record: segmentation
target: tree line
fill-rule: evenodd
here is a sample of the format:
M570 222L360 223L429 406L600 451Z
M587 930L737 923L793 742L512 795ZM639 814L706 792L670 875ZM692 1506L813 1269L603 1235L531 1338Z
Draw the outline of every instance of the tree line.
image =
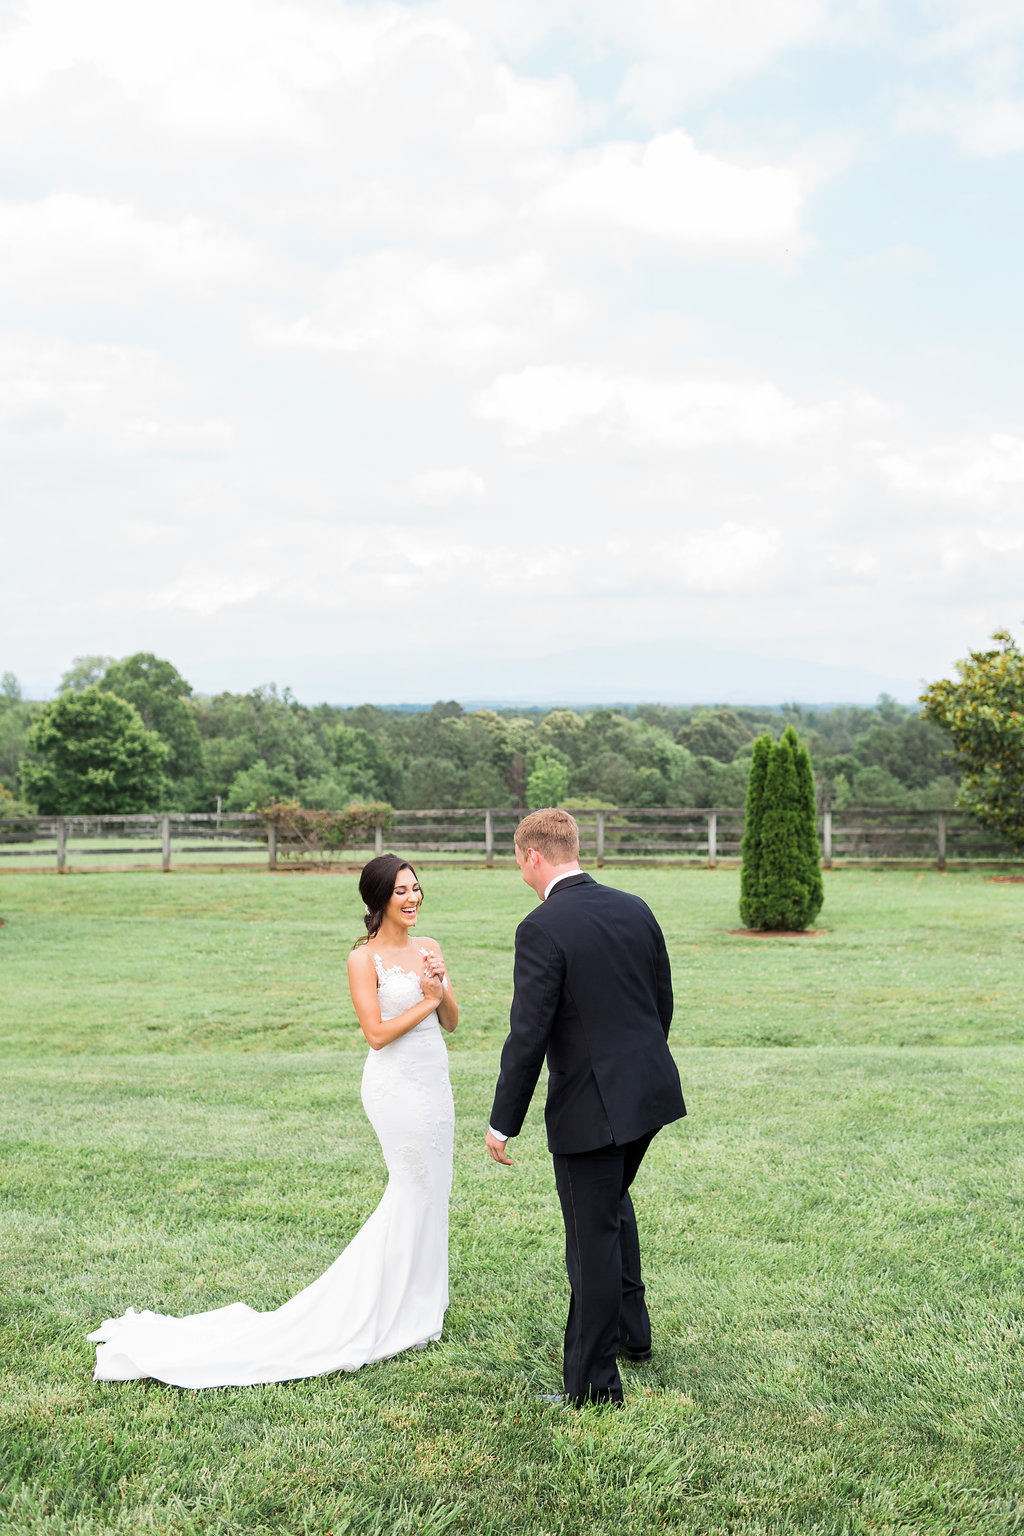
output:
M384 801L397 808L570 805L737 806L744 804L755 740L793 727L809 750L819 807L852 804L927 809L950 805L960 778L949 758L951 735L943 725L883 695L873 707L843 705L825 709L641 705L620 708L466 709L447 700L424 709L307 705L272 684L243 693L197 694L171 662L146 652L123 658L79 657L62 679L60 697L48 703L24 701L16 678L8 671L0 681L0 804L10 812L199 811L248 809L291 798L310 808L342 810L354 801Z

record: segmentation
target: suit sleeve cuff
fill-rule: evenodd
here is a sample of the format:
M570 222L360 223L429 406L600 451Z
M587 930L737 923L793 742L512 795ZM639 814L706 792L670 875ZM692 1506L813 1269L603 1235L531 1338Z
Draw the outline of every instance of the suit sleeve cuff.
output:
M488 1129L490 1136L491 1134L494 1138L503 1142L507 1141L509 1137L496 1129L493 1126L489 1125Z

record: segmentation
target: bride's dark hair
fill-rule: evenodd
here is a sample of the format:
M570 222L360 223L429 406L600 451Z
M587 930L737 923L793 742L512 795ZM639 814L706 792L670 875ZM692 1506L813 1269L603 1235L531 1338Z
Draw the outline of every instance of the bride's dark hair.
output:
M408 861L393 854L383 854L372 859L363 868L360 875L358 890L366 909L364 920L367 931L366 937L355 941L354 948L374 938L380 929L387 906L393 894L399 872L404 869L410 870L415 880L419 881L415 869Z

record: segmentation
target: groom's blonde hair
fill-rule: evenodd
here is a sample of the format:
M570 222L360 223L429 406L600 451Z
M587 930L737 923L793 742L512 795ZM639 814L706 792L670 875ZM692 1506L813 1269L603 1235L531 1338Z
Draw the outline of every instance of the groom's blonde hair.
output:
M579 830L576 820L567 812L557 808L543 808L530 813L518 824L514 836L515 845L523 853L532 846L553 866L579 861Z

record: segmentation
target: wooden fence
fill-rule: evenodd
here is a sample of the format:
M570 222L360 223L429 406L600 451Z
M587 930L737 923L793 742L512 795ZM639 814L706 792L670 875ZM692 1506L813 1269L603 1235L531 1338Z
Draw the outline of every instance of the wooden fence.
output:
M168 872L175 863L265 864L271 869L295 865L302 857L299 849L279 843L277 830L257 814L147 814L112 816L0 818L0 859L16 860L5 868L37 867L40 855L56 860L57 871L96 866L95 860L127 861L141 856ZM820 816L818 829L824 867L853 863L946 865L1012 859L1008 845L960 812L853 808ZM578 810L583 862L600 867L634 863L714 866L739 861L744 815L742 808L670 808ZM385 847L434 863L493 866L513 862L513 831L523 812L508 809L395 810L390 827L377 826L370 842L333 855L323 855L322 862L359 863Z

